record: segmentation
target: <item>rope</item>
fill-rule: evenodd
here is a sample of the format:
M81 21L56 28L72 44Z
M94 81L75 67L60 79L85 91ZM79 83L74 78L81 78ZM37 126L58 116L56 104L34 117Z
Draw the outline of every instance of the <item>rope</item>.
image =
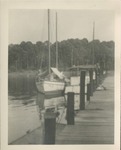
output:
M60 120L58 116L57 124L58 122L57 126L58 128L58 124L61 122L65 109L67 108L65 107L64 106L62 113L60 117ZM66 105L66 99L64 94L64 99Z
M65 108L64 106L62 113L60 117L60 121L59 118L58 116L58 118L56 127L58 128L58 125L62 119L65 109Z

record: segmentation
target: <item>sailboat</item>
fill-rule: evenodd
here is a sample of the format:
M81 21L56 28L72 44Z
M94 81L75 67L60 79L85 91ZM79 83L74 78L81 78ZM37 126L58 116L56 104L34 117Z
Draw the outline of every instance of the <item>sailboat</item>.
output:
M74 58L73 57L74 57L73 54L73 48L72 50L72 59L71 57L72 63L72 67L68 70L70 70L70 85L67 85L65 89L65 94L66 96L65 96L67 100L67 94L69 92L73 92L75 93L74 98L74 108L75 110L79 110L80 108L80 104L81 106L80 101L80 72L81 70L85 70L86 71L85 82L85 92L86 94L87 92L87 84L91 83L90 82L90 79L89 70L92 70L90 69L95 70L96 68L96 66L94 64L94 48L93 51L92 65L83 65L75 66L73 63ZM93 78L95 81L96 77L95 71L93 71L93 72ZM95 27L94 29L95 25L94 27L95 24L93 22L93 41L94 39L94 31ZM87 97L87 96L85 93L85 97ZM87 98L84 99L87 100Z
M57 58L58 58L57 53L58 55L57 42L57 19L56 20L56 68L51 67L51 63L50 50L50 10L48 10L48 48L49 54L48 52L49 58L49 70L48 68L49 74L43 78L40 74L36 79L36 85L38 92L39 92L45 95L45 99L46 97L47 99L56 97L63 96L64 94L65 87L65 83L64 78L65 78L62 72L59 71L57 67L58 67ZM56 14L56 19L57 17L57 16Z

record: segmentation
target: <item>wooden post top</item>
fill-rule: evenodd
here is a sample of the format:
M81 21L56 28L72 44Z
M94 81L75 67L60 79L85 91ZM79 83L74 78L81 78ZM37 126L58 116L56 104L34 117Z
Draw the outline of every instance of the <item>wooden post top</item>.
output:
M81 70L86 71L91 70L95 70L96 69L96 65L81 65L77 66L74 66L68 69L71 70L77 70L77 69L81 71Z
M56 113L52 112L45 112L44 117L46 119L52 119L56 118Z
M72 95L76 93L72 92L69 92L66 94L70 94L68 95L72 94Z

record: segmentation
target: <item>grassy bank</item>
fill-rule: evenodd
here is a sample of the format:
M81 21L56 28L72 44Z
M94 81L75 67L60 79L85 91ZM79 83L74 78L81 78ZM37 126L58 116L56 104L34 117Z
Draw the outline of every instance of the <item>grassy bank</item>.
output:
M36 76L36 75L38 71L36 70L21 70L23 71L10 72L9 70L8 77L12 77L10 76L14 77L22 75L25 76L31 75L32 76Z
M35 78L37 74L37 71L28 70L28 71L13 72L9 72L8 77L8 90L10 95L34 95L32 94L36 93Z

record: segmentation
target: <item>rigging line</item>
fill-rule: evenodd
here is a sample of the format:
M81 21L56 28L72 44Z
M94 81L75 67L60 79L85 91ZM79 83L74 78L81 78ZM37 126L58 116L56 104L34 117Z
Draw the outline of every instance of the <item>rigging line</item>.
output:
M50 44L52 42L52 10L49 11L51 12L49 16L50 16L50 24L49 22L50 26ZM52 45L50 45L50 46L51 46Z
M43 18L41 22L42 22L43 26L42 24L41 38L41 41L44 42L44 38L46 37L47 39L45 32L46 34L45 30L46 32L46 23L47 25L46 20L46 12L44 10L43 15L43 17L41 18Z
M91 46L93 46L92 49L92 63L94 66L95 61L94 54L94 44ZM93 38L92 36L93 40L92 38L93 42L95 39L95 22L93 22Z
M64 114L64 112L66 108L64 105L63 109L60 119L58 117L57 123L61 123L60 122ZM66 98L64 94L64 102L66 105ZM57 125L57 127L58 127L58 126Z
M51 43L55 43L55 35L56 37L55 32L56 34L55 29L55 11L53 9L51 12L51 28L50 32L51 34L50 35L51 39ZM52 51L51 56L54 57L52 55L53 53L55 57L55 48L53 49L51 49L51 53ZM53 52L54 50L54 54ZM55 61L54 60L54 62L55 62ZM54 65L54 64L53 63L53 65Z
M48 65L49 69L49 76L51 72L50 66L51 68L51 63L50 50L50 10L48 8L48 44L49 56L49 67Z
M55 11L52 11L51 15L52 13L51 18L52 18L51 21L52 19L51 24L51 30L52 28L51 33L51 42L54 43L55 39L55 16L52 14L55 14Z
M62 113L60 117L60 120L58 117L57 124L58 122L57 126L58 128L58 125L62 119L63 116L66 108L64 107L62 111Z
M51 60L52 62L51 55L52 57L52 53L51 53L53 49L51 49L52 45L51 44L53 43L54 39L53 37L55 37L54 34L54 29L51 28L55 25L54 24L53 21L54 23L53 18L53 12L52 9L50 14L49 12L49 19L50 17L49 22L49 27L50 25L49 29L50 31L49 32L50 46L50 64L52 64ZM51 68L51 65L50 66Z
M43 24L41 34L42 32L41 37L41 42L44 42L45 34L46 36L45 32L45 28L47 23L46 22L46 18L45 20L46 16L46 12L44 10L43 14L43 18L42 21L43 19ZM42 58L41 56L41 61L40 64L41 62L40 66L42 69L42 67L44 56L44 50L42 48L42 54L41 52Z
M55 22L56 26L56 67L58 70L58 21L57 10L56 12L56 24Z
M40 20L41 24L39 30L40 28L40 34L39 38L40 36L39 41L44 42L44 39L47 38L46 35L47 24L46 26L47 23L45 19L46 19L46 12L45 11L41 11L41 19Z

